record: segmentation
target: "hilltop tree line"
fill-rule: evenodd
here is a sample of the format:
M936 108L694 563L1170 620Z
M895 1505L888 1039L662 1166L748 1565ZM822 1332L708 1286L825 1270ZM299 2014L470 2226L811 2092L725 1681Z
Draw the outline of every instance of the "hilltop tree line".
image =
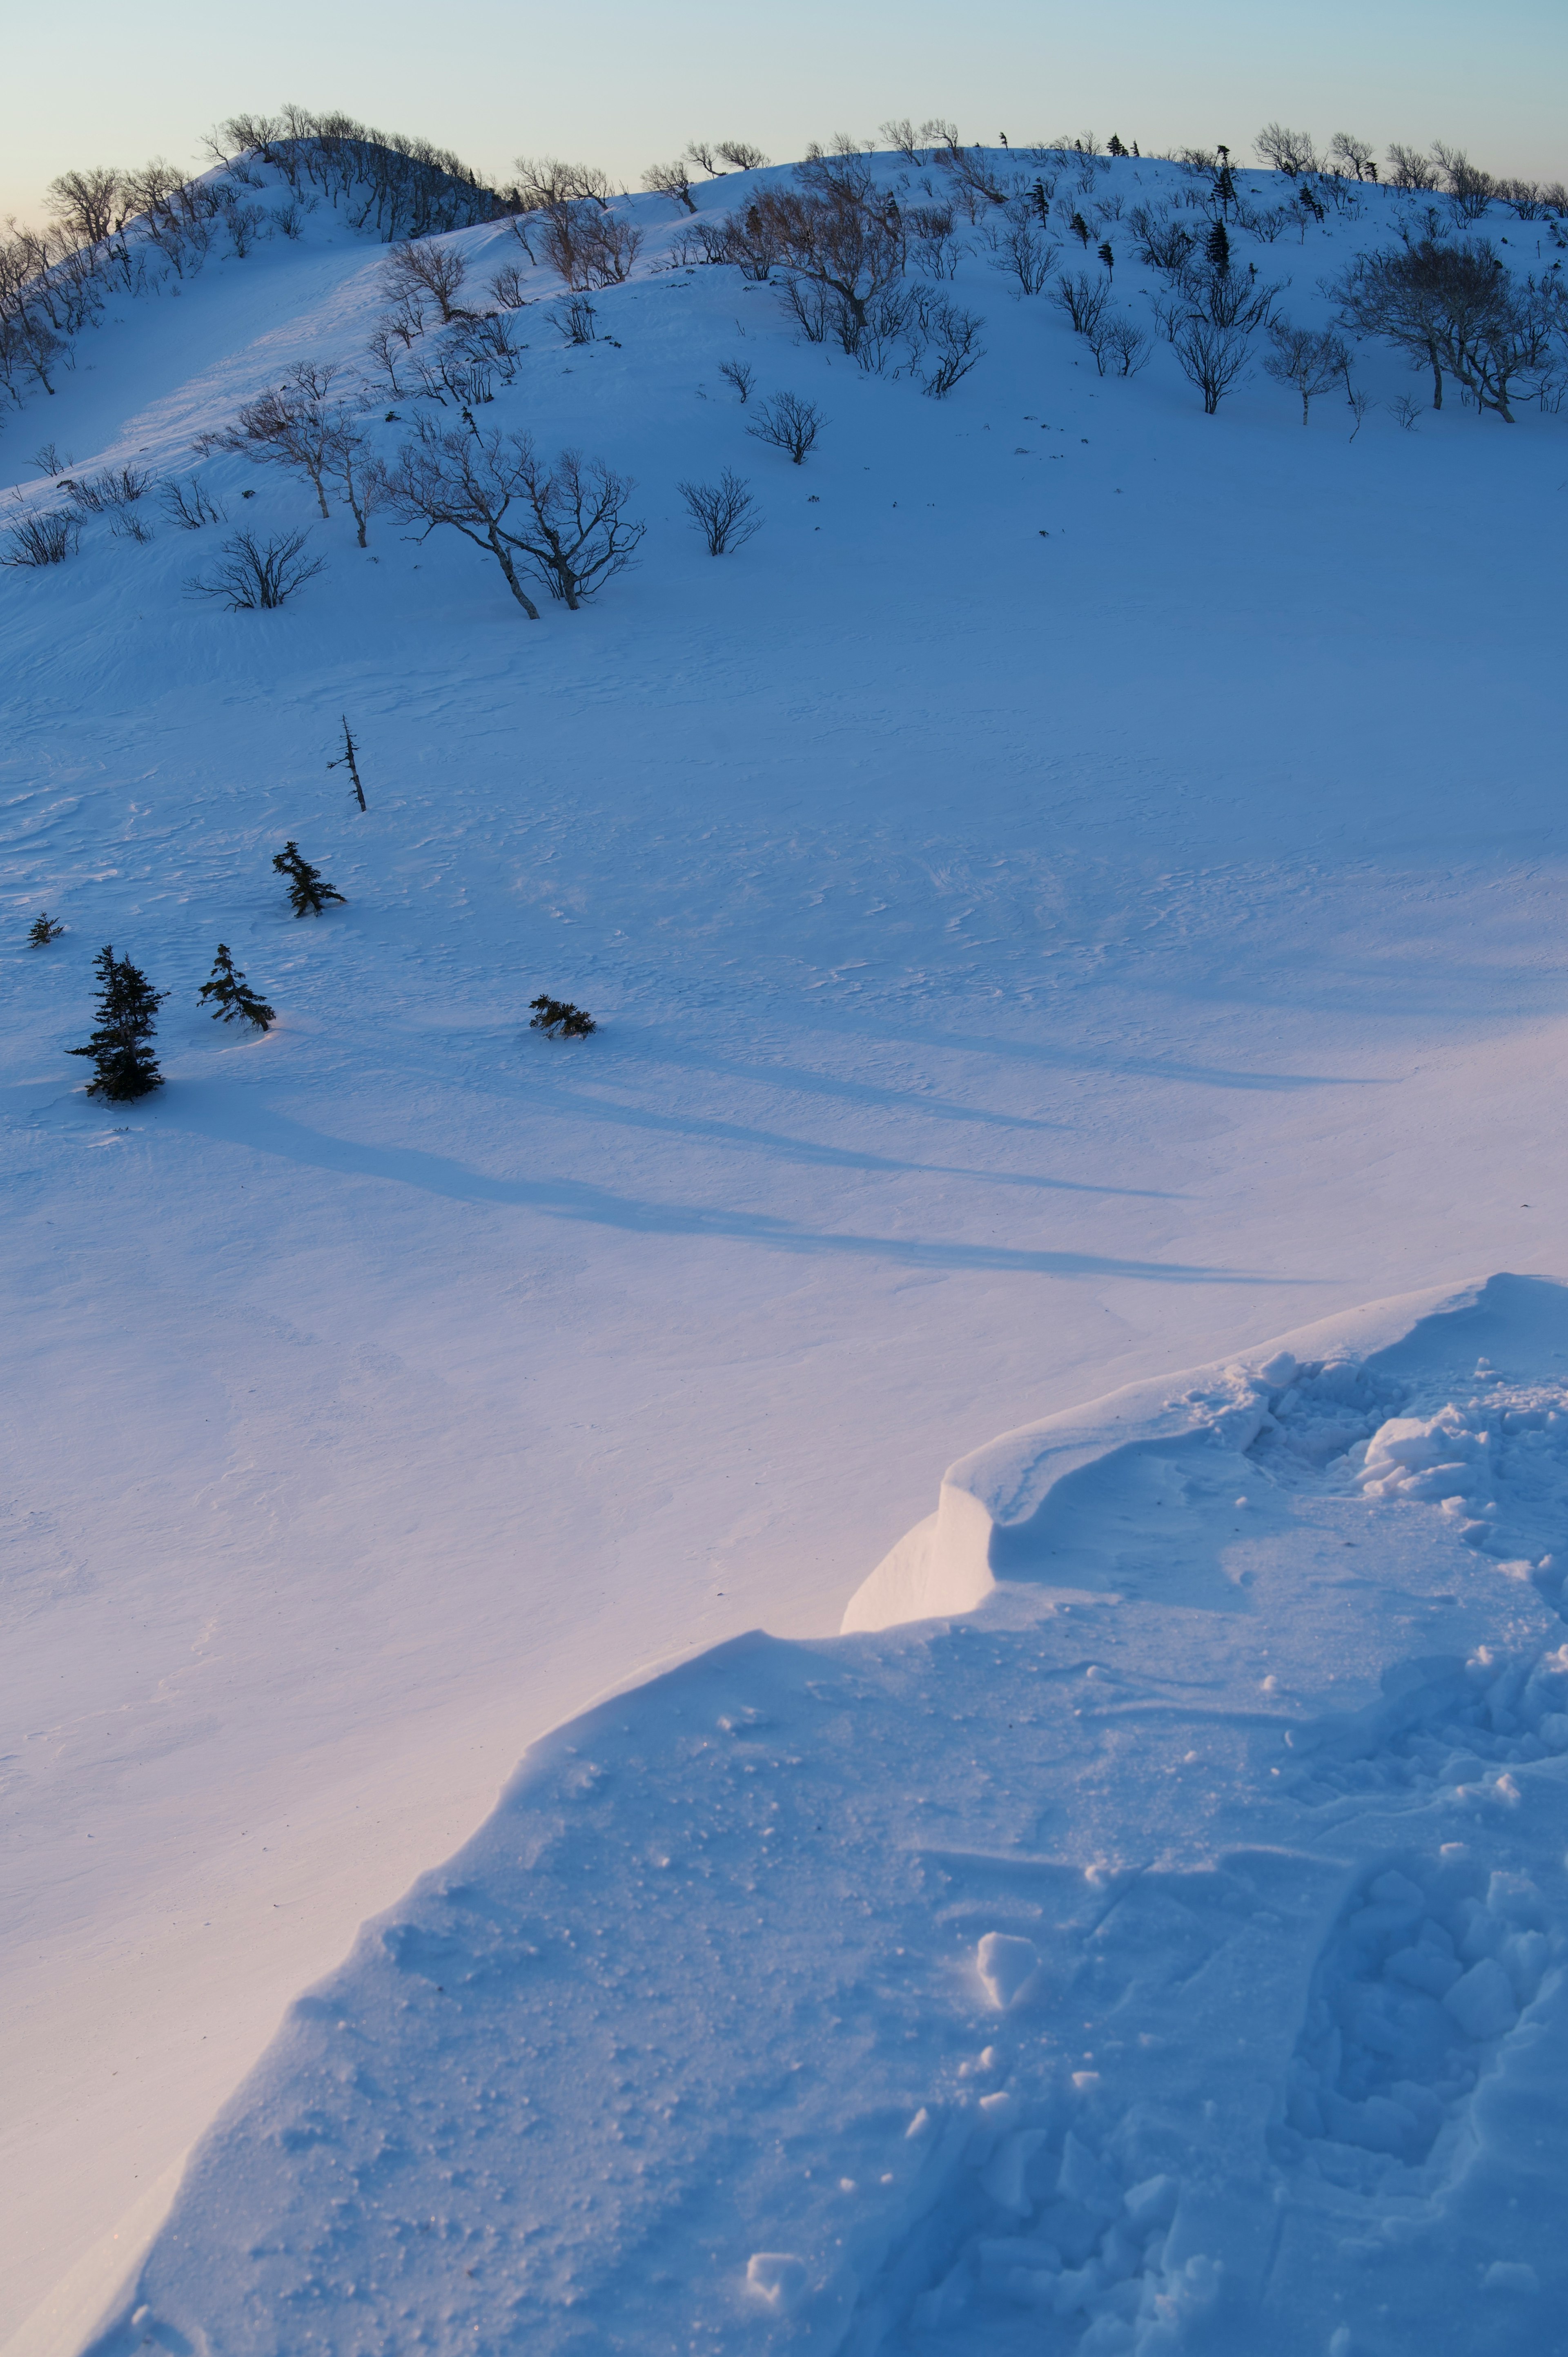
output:
M885 123L882 136L909 167L889 187L869 145L843 135L727 210L696 208L689 165L715 180L766 161L747 142L701 143L644 178L686 221L662 267L733 266L750 283L774 285L801 342L832 345L867 372L905 376L929 398L944 399L983 358L983 319L945 292L963 253L979 254L1023 299L1045 296L1083 340L1101 374L1135 375L1161 337L1212 414L1256 359L1303 406L1339 384L1359 428L1369 400L1353 381L1348 336L1381 338L1431 375L1434 409L1451 382L1474 406L1511 424L1520 398L1556 407L1565 389L1568 307L1559 270L1519 277L1483 237L1465 233L1498 199L1557 231L1565 192L1494 180L1455 149L1390 150L1390 183L1410 200L1394 221L1399 242L1357 259L1331 286L1334 324L1306 328L1280 311L1283 286L1238 253L1239 238L1267 247L1359 206L1380 170L1369 144L1340 132L1321 156L1308 135L1271 123L1254 144L1288 200L1262 204L1227 148L1182 151L1186 191L1129 207L1107 176L1132 150L1086 135L1026 150L964 147L949 122ZM323 521L336 500L350 512L360 548L379 510L425 533L454 530L495 562L519 608L539 619L538 590L573 612L633 562L645 528L628 512L634 484L607 462L569 448L547 461L528 434L483 426L475 414L514 382L524 352L516 317L538 300L519 263L504 262L481 290L437 230L504 219L531 268L548 267L567 293L544 317L569 344L599 339L594 294L626 278L643 242L606 174L553 158L521 159L510 188L493 191L455 156L416 141L392 142L349 120L288 110L275 119L235 117L212 136L226 180L183 183L171 167L63 175L51 189L60 242L16 292L23 307L0 350L43 382L70 320L110 282L132 286L156 253L175 271L198 266L217 220L245 252L246 190L262 164L278 171L288 193L274 225L325 199L392 240L368 355L393 398L424 404L392 456L372 434L371 383L304 362L195 446L283 468L308 484ZM131 465L77 479L50 445L37 456L70 503L23 512L5 535L5 562L38 568L65 561L92 517L129 541L151 538L150 474ZM187 587L238 610L280 608L323 567L302 530L264 536L242 528ZM827 422L814 404L786 389L751 402L753 371L734 361L724 371L749 412L746 433L803 465ZM677 491L712 554L741 547L763 521L746 482L727 466L717 483L682 482ZM228 520L221 500L195 479L159 485L156 505L180 530ZM1116 301L1117 253L1127 246L1157 277L1148 325ZM1407 395L1390 406L1406 425L1420 413Z

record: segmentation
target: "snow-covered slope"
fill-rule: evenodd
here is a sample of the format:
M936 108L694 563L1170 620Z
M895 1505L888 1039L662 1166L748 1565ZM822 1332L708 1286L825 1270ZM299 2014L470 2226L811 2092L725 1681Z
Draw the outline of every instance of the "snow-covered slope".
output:
M124 542L95 522L67 565L0 575L7 856L4 1421L9 1453L5 1951L5 2314L20 2323L80 2260L90 2286L304 1987L343 1956L358 1926L473 1831L524 1746L607 1691L751 1628L816 1640L930 1498L936 1470L1000 1431L1365 1300L1510 1266L1563 1267L1557 642L1563 421L1352 418L1325 399L1304 434L1288 396L1260 379L1208 419L1163 353L1134 381L1102 381L1059 317L971 257L953 291L986 317L987 358L945 404L792 339L775 295L725 270L661 271L671 209L640 201L650 241L632 281L596 298L605 341L567 350L540 305L520 315L525 365L486 416L599 455L639 478L642 563L586 611L530 624L468 547L317 524L329 569L282 614L224 614L179 595L222 532ZM195 471L189 443L300 357L360 366L383 256L325 216L85 334L58 393L6 425L0 457L27 506L49 500L27 455L48 435L75 463ZM121 1114L81 1094L93 953L109 939L163 987L164 1092ZM735 355L830 418L804 469L757 445L717 364ZM711 561L683 521L675 485L731 464L751 479L768 522L738 556ZM281 1015L264 1039L215 1029L195 999L221 939ZM1262 255L1309 317L1315 280L1382 225L1371 212ZM305 527L308 493L231 458L201 472L242 520ZM269 862L292 835L348 896L318 926L291 921ZM552 1045L525 1028L541 988L589 1005L596 1036ZM345 709L363 741L367 817L326 767ZM503 227L453 238L479 277L516 250ZM21 945L42 905L69 926L48 951ZM1119 164L1128 202L1177 176ZM809 1773L825 1793L849 1752L828 1746ZM1380 397L1406 380L1372 354L1362 373Z

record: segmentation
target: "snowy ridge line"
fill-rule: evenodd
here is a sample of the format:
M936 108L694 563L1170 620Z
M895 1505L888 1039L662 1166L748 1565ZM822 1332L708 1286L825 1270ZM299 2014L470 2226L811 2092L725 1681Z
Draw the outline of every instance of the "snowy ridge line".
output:
M905 1534L854 1593L843 1615L842 1633L870 1632L928 1617L971 1611L1017 1568L1055 1492L1071 1477L1116 1455L1157 1442L1210 1436L1243 1452L1257 1438L1272 1405L1303 1371L1368 1356L1405 1340L1422 1319L1474 1305L1482 1288L1431 1288L1394 1297L1302 1327L1234 1356L1176 1374L1141 1382L1002 1436L956 1461L942 1477L937 1511Z

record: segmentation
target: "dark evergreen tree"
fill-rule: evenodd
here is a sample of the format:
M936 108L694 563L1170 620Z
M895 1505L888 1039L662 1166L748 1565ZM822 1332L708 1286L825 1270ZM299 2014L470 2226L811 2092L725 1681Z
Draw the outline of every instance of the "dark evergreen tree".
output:
M213 1019L229 1023L240 1017L264 1032L275 1019L275 1011L249 988L243 974L235 970L229 947L220 942L209 978L201 987L198 996L215 1001L212 1009Z
M1218 278L1229 275L1231 265L1230 245L1223 221L1216 220L1211 226L1205 243L1205 255L1210 270Z
M47 912L42 912L34 920L27 935L28 943L33 946L46 946L63 934L65 927L50 919Z
M596 1029L596 1022L588 1014L570 1002L564 1002L542 994L531 1003L533 1011L530 1028L540 1029L551 1037L575 1038L587 1036Z
M344 897L323 879L320 871L302 857L296 843L291 840L273 860L274 869L287 877L290 901L296 920L308 912L319 915L328 899L346 904Z
M1072 232L1079 237L1083 247L1087 250L1091 242L1092 233L1089 225L1079 211L1075 210L1071 218L1070 226Z
M87 1044L68 1052L93 1060L97 1070L86 1091L117 1102L137 1099L163 1084L151 1043L156 1030L156 1011L167 994L153 991L145 974L128 959L115 960L112 945L104 945L94 966L101 985L97 1012L100 1023Z

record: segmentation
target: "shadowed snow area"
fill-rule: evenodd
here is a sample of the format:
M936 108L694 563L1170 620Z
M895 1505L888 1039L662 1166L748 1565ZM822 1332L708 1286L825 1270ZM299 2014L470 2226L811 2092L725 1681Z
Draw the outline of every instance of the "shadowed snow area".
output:
M192 447L298 361L334 365L380 455L454 409L367 377L385 254L329 206L110 308L0 434L0 534L65 496L46 465L149 471L140 542L92 514L63 564L0 570L0 1147L5 1646L0 1646L0 2330L20 2357L76 2357L155 2237L114 2351L822 2349L1553 2350L1562 2276L1541 2225L1563 2190L1541 2112L1556 2102L1562 1379L1556 1283L1477 1271L1566 1271L1560 613L1565 419L1389 413L1418 381L1375 347L1311 411L1258 373L1208 417L1161 342L1141 375L1112 378L968 222L946 296L983 315L984 358L944 401L799 336L773 285L682 262L672 203L618 199L647 242L569 345L555 277L499 223L448 236L473 297L515 265L517 369L476 414L635 477L639 562L584 609L528 621L480 551L316 500L282 470ZM1402 199L1368 188L1348 211L1234 242L1303 322L1328 318L1319 282L1395 231ZM82 1093L102 944L161 990L158 1093L118 1107ZM185 592L238 526L306 533L327 567L278 612L230 612ZM1186 203L1190 174L1127 157L1098 172L1119 308L1150 320L1132 207ZM737 554L708 556L677 490L733 467L767 518ZM197 995L221 941L279 1018L264 1036L213 1024ZM783 391L827 420L801 468L746 430ZM296 923L271 860L292 839L345 899ZM177 530L158 490L197 476L224 521ZM541 992L589 1009L589 1039L530 1031ZM1546 268L1553 226L1502 217L1517 268ZM329 769L350 718L370 809ZM745 198L740 175L693 191L707 218Z
M854 2352L1324 2351L1341 2328L1366 2352L1557 2350L1567 2281L1554 2148L1567 2080L1568 1643L1555 1606L1563 1567L1535 1551L1568 1512L1568 1290L1504 1276L1421 1318L1406 1304L1316 1328L1166 1392L1187 1437L1153 1454L1101 1415L1101 1457L1066 1479L1051 1581L1025 1556L973 1614L827 1642L743 1636L575 1721L534 1748L481 1833L361 1936L349 1964L297 2003L272 2050L204 2144L101 2357L150 2348L685 2352L780 2346ZM1415 1437L1437 1435L1464 1484L1434 1480Z

